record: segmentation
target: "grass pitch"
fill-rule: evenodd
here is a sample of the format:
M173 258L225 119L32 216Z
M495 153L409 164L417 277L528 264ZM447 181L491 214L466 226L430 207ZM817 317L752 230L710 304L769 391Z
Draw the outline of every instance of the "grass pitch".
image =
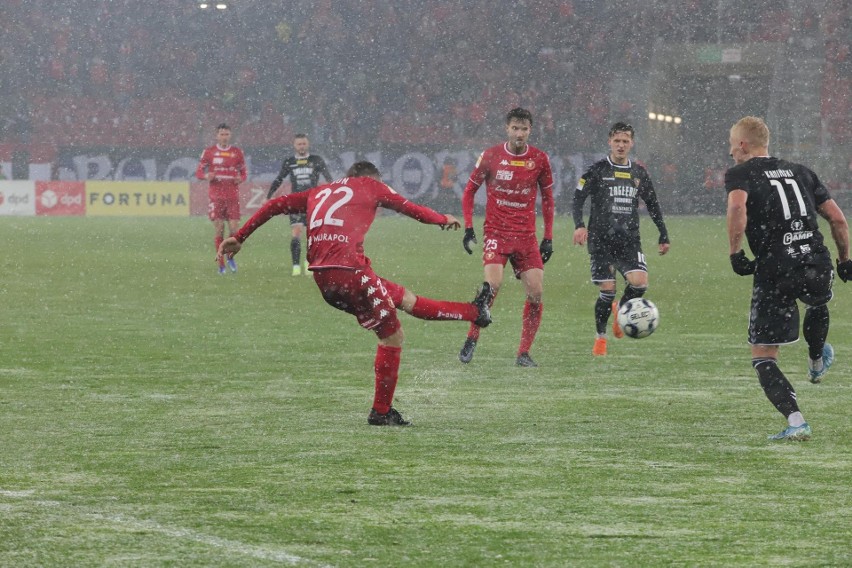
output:
M607 359L592 359L594 286L589 283L586 251L569 245L572 224L558 219L554 255L546 269L544 319L532 352L539 369L514 368L523 298L520 283L507 278L471 365L456 360L468 325L454 322L423 322L401 314L406 336L395 405L415 426L404 429L368 427L375 337L323 302L310 278L289 276L289 226L274 220L255 234L237 258L240 273L221 277L214 272L211 225L204 219L2 218L0 237L6 243L0 281L0 564L4 566L669 566L836 566L852 564L852 419L848 410L852 381L852 288L836 283L830 337L839 357L823 385L807 383L805 342L782 349L781 364L796 389L815 438L807 443L770 444L765 437L782 429L785 421L765 399L751 368L745 339L750 281L729 271L723 218L670 218L671 254L658 257L653 225L643 227L652 283L647 295L661 310L661 328L647 340L611 339ZM460 235L392 216L379 218L366 243L377 273L427 296L470 301L482 276L480 260L462 252Z

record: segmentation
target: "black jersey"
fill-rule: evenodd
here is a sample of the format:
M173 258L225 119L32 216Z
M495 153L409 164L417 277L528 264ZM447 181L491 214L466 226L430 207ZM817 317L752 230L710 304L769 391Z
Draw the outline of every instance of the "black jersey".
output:
M591 206L588 227L589 250L594 250L597 246L615 244L625 239L640 240L639 232L640 222L637 202L641 198L660 233L659 243L669 243L668 234L652 182L645 168L631 160L625 165L614 164L608 157L593 164L580 179L575 191L573 206L573 216L576 229L586 226L583 221L583 207L587 198L591 196Z
M827 190L813 171L801 165L772 157L756 157L730 168L725 175L725 191L744 190L748 194L746 205L747 216L746 237L752 252L758 260L758 265L770 261L777 266L782 267L807 262L814 254L826 252L823 236L818 229L818 216L817 207L831 198Z
M333 181L327 166L323 159L317 155L311 154L305 157L290 156L283 161L280 172L273 181L268 192L267 199L271 198L283 182L289 175L293 193L305 191L320 184L318 177L322 174L327 182Z

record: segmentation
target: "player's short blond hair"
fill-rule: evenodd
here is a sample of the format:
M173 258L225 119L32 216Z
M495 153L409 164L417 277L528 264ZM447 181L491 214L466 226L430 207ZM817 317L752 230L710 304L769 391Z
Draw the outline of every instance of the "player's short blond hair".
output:
M760 148L765 148L769 146L770 132L768 127L763 119L755 116L746 116L735 123L731 129L731 133L736 132L752 146Z

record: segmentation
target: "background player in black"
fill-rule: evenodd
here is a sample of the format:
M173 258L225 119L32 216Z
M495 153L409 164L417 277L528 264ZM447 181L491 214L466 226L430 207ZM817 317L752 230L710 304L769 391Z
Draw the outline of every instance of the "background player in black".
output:
M329 184L333 180L326 164L320 156L309 153L310 144L306 134L299 133L294 136L293 146L296 154L287 158L283 161L280 172L271 184L266 199L271 199L286 177L290 176L291 192L302 192L318 185L321 174ZM293 275L307 274L306 267L302 267L301 254L301 236L306 223L305 214L293 214L289 216L292 236L291 241L291 252L293 267Z
M818 228L817 214L827 219L838 252L837 273L845 283L852 275L852 263L849 259L849 240L848 225L844 215L814 172L801 165L768 156L769 130L762 119L748 116L735 123L730 132L730 155L737 164L725 173L725 185L728 195L727 224L732 268L738 275L754 275L748 333L753 365L767 398L788 419L788 427L769 439L798 441L810 439L811 430L799 409L794 389L777 365L779 346L797 341L799 334L799 314L797 299L807 305L803 326L803 333L809 349L809 373L811 382L819 383L833 361L834 351L826 341L829 329L829 311L827 303L832 297L833 272L830 253ZM744 234L756 259L750 260L741 247Z
M574 195L573 212L575 227L573 241L575 245L588 245L591 262L591 279L599 288L599 297L595 306L596 337L592 352L596 356L603 356L607 354L606 327L612 311L630 299L640 297L646 292L648 285L647 267L641 247L638 199L641 198L659 231L659 254L666 254L670 247L668 234L652 182L645 168L629 159L629 154L634 142L634 128L628 124L617 121L610 130L608 140L610 151L608 157L595 163L580 179ZM615 303L616 287L615 270L622 274L627 283L619 304ZM588 229L583 220L583 208L587 197L592 197ZM624 337L616 319L613 323L613 333L617 338Z

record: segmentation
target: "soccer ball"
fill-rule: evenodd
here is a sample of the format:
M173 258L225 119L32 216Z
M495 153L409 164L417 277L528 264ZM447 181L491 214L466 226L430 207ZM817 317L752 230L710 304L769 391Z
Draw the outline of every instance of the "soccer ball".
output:
M654 303L649 300L642 298L634 298L627 301L624 305L619 308L617 315L618 324L627 336L634 338L645 338L652 334L657 328L659 324L659 313L657 308Z

